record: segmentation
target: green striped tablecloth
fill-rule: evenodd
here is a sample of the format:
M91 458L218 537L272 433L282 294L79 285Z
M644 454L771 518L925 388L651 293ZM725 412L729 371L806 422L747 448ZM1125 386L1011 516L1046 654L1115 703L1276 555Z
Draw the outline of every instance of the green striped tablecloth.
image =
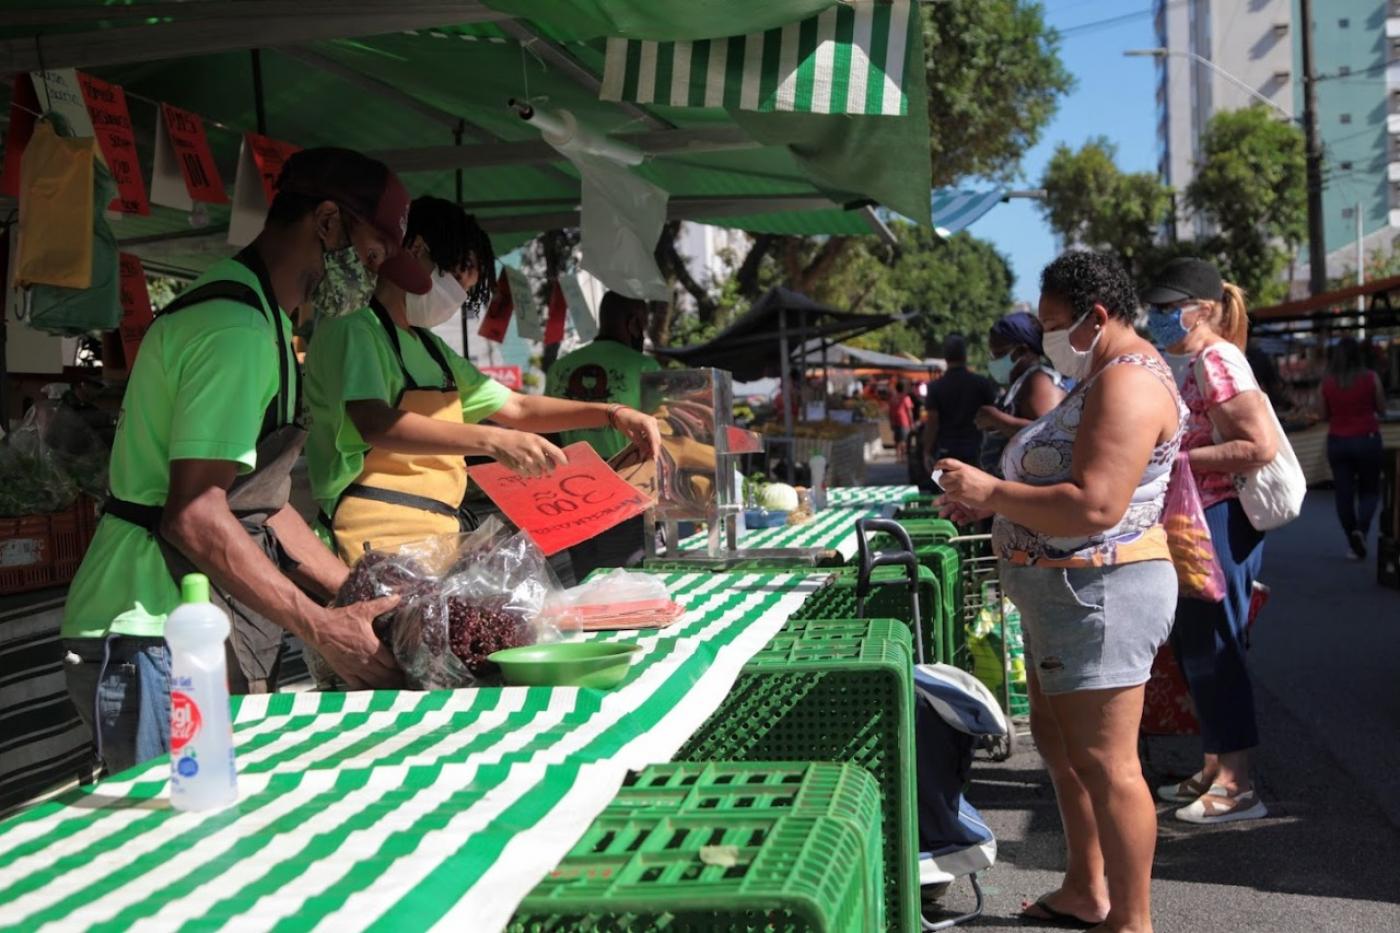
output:
M723 699L743 664L776 634L788 616L824 580L821 575L775 574L737 578L714 574L672 574L664 577L676 599L689 608L683 619L664 632L603 635L644 646L623 685L612 691L565 688L501 688L427 692L395 691L258 695L235 701L235 728L241 800L235 808L211 814L179 813L168 806L168 760L162 758L0 823L0 930L41 930L419 930L490 931L502 928L523 896L557 863L616 792L627 770L667 761Z
M750 530L738 539L739 549L780 548L823 548L838 551L847 562L857 553L856 520L863 517L880 517L888 514L908 495L916 491L914 486L880 486L876 487L841 487L828 489L828 507L818 512L812 520L802 524ZM698 550L706 548L707 536L703 532L682 540L680 550Z

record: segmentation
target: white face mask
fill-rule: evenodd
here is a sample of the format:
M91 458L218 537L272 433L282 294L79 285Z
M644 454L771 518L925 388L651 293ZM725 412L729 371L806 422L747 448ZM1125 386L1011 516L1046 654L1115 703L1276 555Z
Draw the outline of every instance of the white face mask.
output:
M406 313L409 324L414 327L431 328L448 320L459 311L467 299L467 293L456 278L435 269L432 275L432 287L428 293L422 295L406 294Z
M1082 380L1089 372L1092 366L1092 353L1102 335L1102 329L1097 329L1089 347L1084 350L1077 350L1071 343L1070 336L1078 327L1092 316L1092 311L1078 318L1068 329L1045 332L1043 336L1043 349L1055 369L1065 376L1077 380Z

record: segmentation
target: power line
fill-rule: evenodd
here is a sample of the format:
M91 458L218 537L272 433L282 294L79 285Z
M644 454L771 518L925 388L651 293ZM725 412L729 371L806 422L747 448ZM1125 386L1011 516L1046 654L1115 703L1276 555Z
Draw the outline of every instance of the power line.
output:
M1153 16L1156 11L1153 7L1141 10L1077 24L1057 30L1061 38L1072 37L1087 33L1115 27L1145 17ZM1163 11L1188 5L1191 0L1174 0L1163 5Z

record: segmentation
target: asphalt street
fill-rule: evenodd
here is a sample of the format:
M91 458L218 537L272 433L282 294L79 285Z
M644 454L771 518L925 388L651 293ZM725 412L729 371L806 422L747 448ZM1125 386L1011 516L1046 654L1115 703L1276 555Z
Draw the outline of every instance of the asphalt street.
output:
M1329 490L1310 492L1303 516L1267 539L1263 576L1274 596L1255 627L1251 656L1262 741L1256 760L1256 781L1271 812L1266 820L1202 828L1174 821L1167 805L1159 809L1159 841L1154 872L1154 925L1157 933L1316 931L1393 933L1400 930L1400 683L1395 672L1400 659L1400 592L1375 583L1375 564L1347 561ZM989 931L1049 928L1016 919L1022 903L1056 888L1064 864L1058 816L1048 779L1027 736L1008 762L978 761L968 797L980 809L999 838L999 864L984 876L987 912L974 928ZM1144 766L1152 785L1191 774L1199 762L1199 741L1193 738L1152 738L1143 742ZM961 881L943 899L950 908L970 906L970 889ZM880 480L899 481L884 464Z

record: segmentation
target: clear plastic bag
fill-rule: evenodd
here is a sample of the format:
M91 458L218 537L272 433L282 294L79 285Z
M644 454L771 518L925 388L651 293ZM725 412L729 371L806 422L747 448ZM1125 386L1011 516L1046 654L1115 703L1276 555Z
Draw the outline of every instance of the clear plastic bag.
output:
M557 630L544 608L561 588L542 553L525 534L511 532L493 516L476 532L425 539L388 551L367 553L341 591L340 605L393 594L402 597L397 609L375 621L376 632L390 647L411 689L446 689L494 683L498 671L486 658L495 651L557 638Z
M46 400L35 404L26 414L22 424L0 443L0 516L7 517L61 512L71 507L78 497L80 487L64 467L61 456L49 446L49 431L57 409L52 402Z
M1219 603L1225 596L1226 584L1213 544L1196 482L1186 452L1178 454L1172 470L1162 518L1169 547L1178 578L1180 596Z
M592 576L587 582L561 592L548 603L547 611L555 628L562 632L623 630L664 627L679 619L685 608L673 602L662 579L652 574L631 572L616 568Z

